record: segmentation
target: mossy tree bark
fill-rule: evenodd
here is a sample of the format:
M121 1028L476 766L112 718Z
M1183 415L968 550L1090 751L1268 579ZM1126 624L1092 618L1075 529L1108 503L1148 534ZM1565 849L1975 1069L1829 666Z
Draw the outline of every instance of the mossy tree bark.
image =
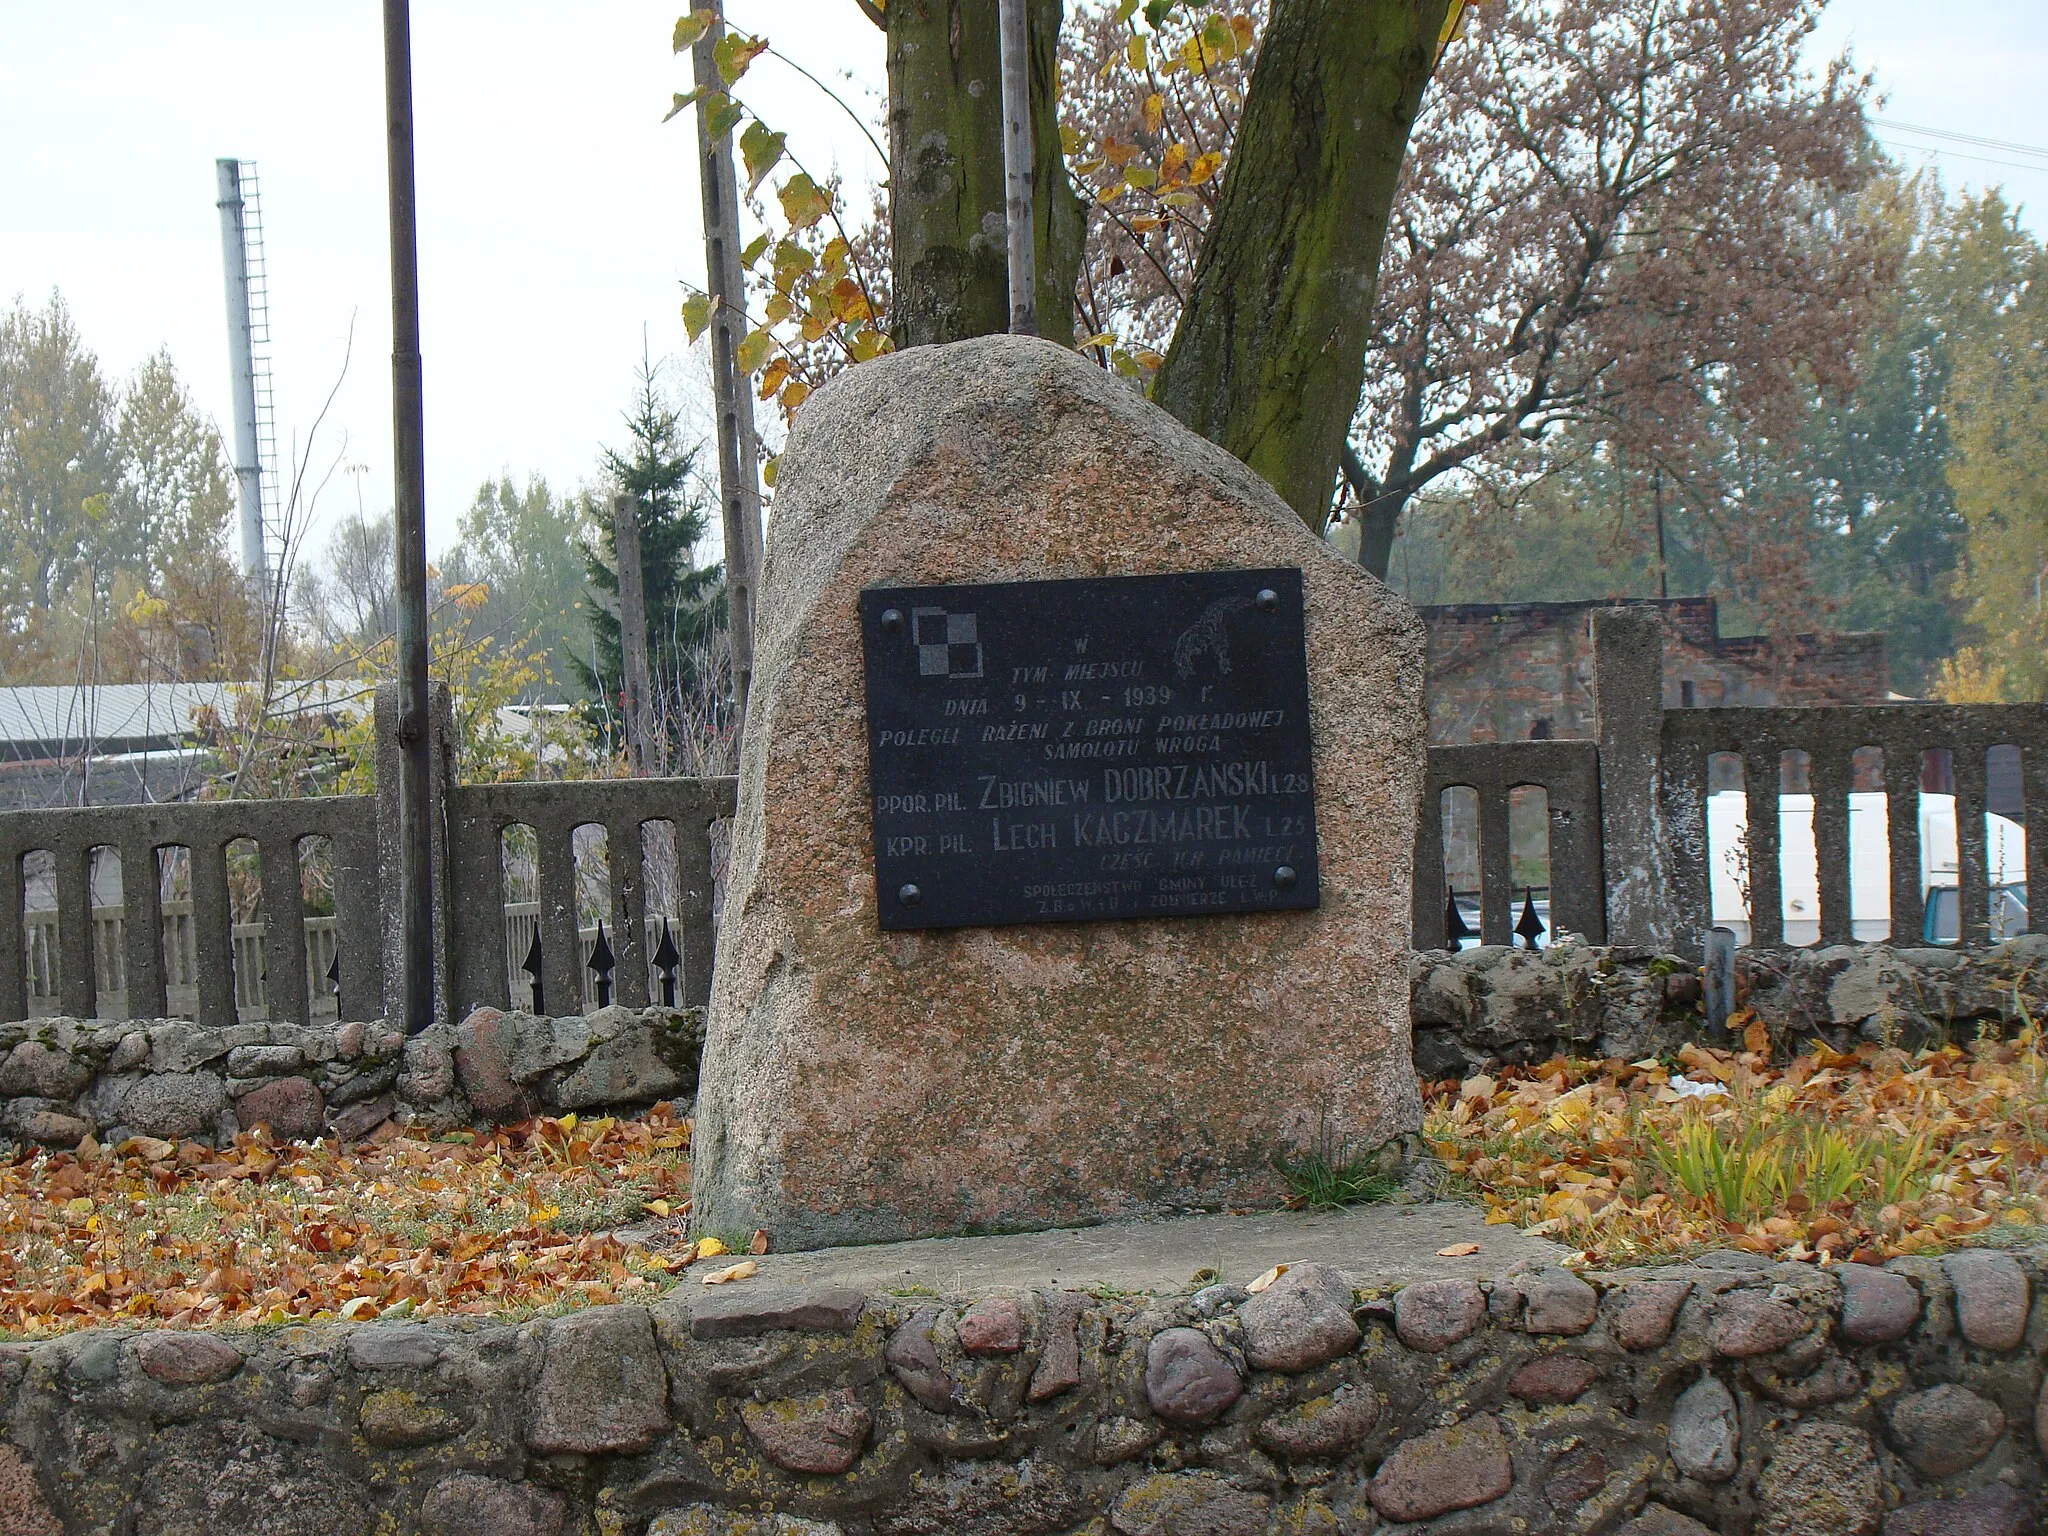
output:
M1382 244L1410 131L1436 58L1448 0L1274 0L1219 200L1186 304L1155 386L1155 399L1170 412L1253 467L1319 533L1327 517L1349 426L1360 396Z
M996 0L894 0L886 7L891 175L892 298L891 331L898 348L1003 332L1008 326L999 41ZM1070 345L1074 294L1082 246L1082 213L1060 152L1057 49L1064 0L1030 0L1031 84L1034 135L1034 218L1040 330L1049 338Z

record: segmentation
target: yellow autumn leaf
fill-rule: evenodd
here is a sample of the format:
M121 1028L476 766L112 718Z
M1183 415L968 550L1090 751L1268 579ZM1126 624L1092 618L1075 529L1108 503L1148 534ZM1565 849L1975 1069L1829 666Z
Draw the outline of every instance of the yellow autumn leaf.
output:
M706 1237L699 1240L695 1246L694 1257L699 1260L725 1254L730 1251L721 1240L715 1237Z
M702 1280L705 1285L718 1285L746 1279L758 1272L759 1265L752 1259L748 1259L724 1269L706 1275Z
M676 21L672 35L672 52L680 53L700 40L709 29L715 19L715 12L708 8L700 8L687 13Z
M767 40L731 31L717 41L714 47L714 58L718 74L728 87L734 85L746 72L752 61L768 48Z
M780 404L785 413L793 413L811 391L811 386L800 379L791 379L781 390L779 398Z
M670 1215L671 1209L669 1202L664 1199L657 1199L643 1203L643 1209L657 1217L665 1219Z
M1480 1245L1471 1241L1453 1244L1437 1251L1437 1257L1450 1258L1467 1257L1477 1254L1480 1250Z
M1187 179L1190 185L1199 185L1212 178L1222 165L1223 158L1220 152L1212 150L1203 153L1196 158L1190 168Z
M1266 1290L1287 1272L1290 1266L1286 1264L1279 1264L1272 1267L1247 1285L1248 1293L1257 1294Z
M777 194L784 213L793 230L800 231L811 228L831 212L831 197L807 174L800 172L788 179L778 190Z
M774 337L766 329L756 329L748 334L735 349L735 361L743 374L751 375L765 364L774 346Z
M1144 98L1141 109L1143 122L1146 132L1158 133L1163 125L1165 110L1165 105L1162 93L1152 92Z
M685 298L681 308L681 314L689 340L693 343L700 338L708 327L711 317L711 302L709 296L701 293L692 293Z

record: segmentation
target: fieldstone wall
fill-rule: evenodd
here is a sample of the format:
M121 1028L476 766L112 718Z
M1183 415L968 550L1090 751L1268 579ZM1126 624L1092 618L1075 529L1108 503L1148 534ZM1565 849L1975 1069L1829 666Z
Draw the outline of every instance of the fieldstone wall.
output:
M131 1134L221 1142L262 1121L281 1137L361 1136L388 1118L439 1128L517 1120L533 1114L633 1107L694 1094L703 1036L703 1010L613 1008L584 1017L552 1019L487 1007L407 1041L381 1021L309 1027L259 1022L209 1029L184 1020L114 1022L55 1018L0 1024L0 1140L70 1147L89 1131L104 1143ZM1569 944L1535 952L1498 946L1411 955L1411 1011L1416 1067L1423 1079L1443 1079L1565 1055L1635 1059L1674 1052L1689 1040L1728 1045L1734 1038L1707 1026L1698 966L1649 949ZM1737 951L1737 1003L1763 1021L1781 1055L1818 1036L1841 1050L1866 1039L1917 1046L2048 1019L2048 935L2026 935L1986 950L1873 946Z
M703 1034L702 1010L612 1008L587 1016L553 1019L480 1008L457 1026L436 1025L409 1041L382 1021L313 1026L263 1021L209 1028L183 1020L113 1022L52 1018L0 1024L0 1139L71 1147L89 1132L107 1144L135 1135L223 1144L238 1131L266 1122L280 1139L359 1138L389 1118L439 1129L602 1107L630 1107L693 1093Z
M1672 1052L1690 1040L1728 1046L1734 1036L1707 1027L1699 966L1649 949L1569 944L1534 952L1498 946L1418 953L1411 958L1411 1009L1417 1070L1426 1080L1460 1077L1503 1064L1531 1064L1560 1055L1634 1060ZM1908 1046L1972 1039L2048 1018L2048 935L2029 934L1984 950L1876 945L1736 951L1736 1005L1763 1022L1782 1057L1816 1036L1841 1050L1867 1040Z
M1174 1296L1039 1292L950 1296L686 1285L653 1308L608 1306L518 1325L416 1322L297 1327L259 1335L98 1331L0 1352L0 1532L124 1536L353 1536L374 1531L473 1536L1287 1536L1391 1531L1600 1536L2020 1536L2038 1529L2047 1441L2045 1248L1823 1269L1727 1252L1681 1267L1583 1275L1548 1267L1358 1293L1337 1269L1304 1263L1258 1295L1223 1284Z

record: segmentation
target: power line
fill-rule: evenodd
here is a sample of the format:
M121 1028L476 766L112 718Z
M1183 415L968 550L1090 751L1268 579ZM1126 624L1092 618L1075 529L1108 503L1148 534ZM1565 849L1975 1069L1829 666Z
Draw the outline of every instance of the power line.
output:
M1882 117L1870 119L1883 127L1998 150L2048 158L2048 147L2038 146L1974 135Z
M1880 133L1875 135L1880 141L1901 149L1916 151L1926 155L1938 155L1948 158L1958 158L1980 163L2033 171L2048 171L2048 162L2024 162L2000 159L1972 154L1962 151L1892 139Z

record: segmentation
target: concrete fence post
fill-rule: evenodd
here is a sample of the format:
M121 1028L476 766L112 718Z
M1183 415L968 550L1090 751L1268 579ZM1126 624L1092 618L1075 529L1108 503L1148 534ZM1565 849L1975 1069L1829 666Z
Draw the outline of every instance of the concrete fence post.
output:
M1663 709L1662 632L1655 614L1639 610L1607 609L1593 614L1594 680L1601 804L1601 824L1607 885L1607 935L1609 944L1672 949L1675 939L1662 802L1661 766Z
M374 758L382 1007L385 1019L402 1025L403 1001L400 992L404 936L399 859L400 839L399 798L400 758L398 684L378 683L374 697ZM429 684L428 709L430 737L429 808L431 843L433 961L436 1020L446 1018L450 1004L448 790L454 783L452 706L447 685L436 682Z

